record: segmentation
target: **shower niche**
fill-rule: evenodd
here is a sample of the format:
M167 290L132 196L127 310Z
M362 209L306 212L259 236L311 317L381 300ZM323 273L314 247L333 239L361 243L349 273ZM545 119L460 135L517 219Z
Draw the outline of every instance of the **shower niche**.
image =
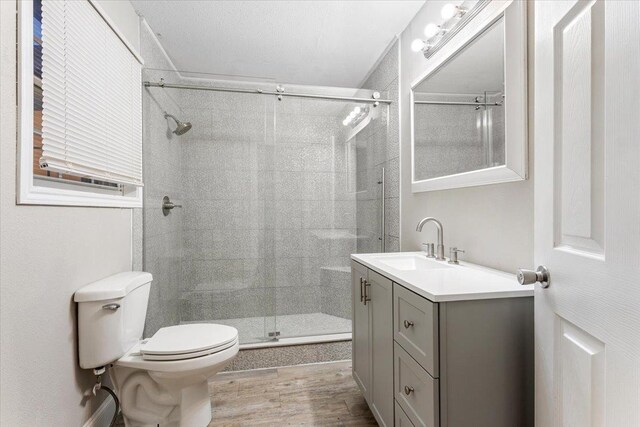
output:
M412 192L431 191L520 180L527 178L526 76L526 45L525 6L513 1L505 10L494 10L497 6L489 6L483 11L497 16L492 20L472 20L465 29L470 31L456 35L436 54L427 61L427 69L412 86L411 94L412 140ZM507 58L505 51L511 52Z

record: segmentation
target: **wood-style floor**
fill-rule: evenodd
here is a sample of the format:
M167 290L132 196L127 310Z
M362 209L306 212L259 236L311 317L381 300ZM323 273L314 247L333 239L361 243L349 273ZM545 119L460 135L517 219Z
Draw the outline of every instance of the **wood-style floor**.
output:
M351 362L340 362L218 374L210 384L210 391L212 396L213 418L210 426L240 427L249 426L378 426L351 375Z

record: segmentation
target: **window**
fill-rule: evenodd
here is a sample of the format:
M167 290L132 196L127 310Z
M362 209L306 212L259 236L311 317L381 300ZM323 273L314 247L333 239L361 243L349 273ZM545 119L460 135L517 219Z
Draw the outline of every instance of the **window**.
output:
M20 43L19 50L20 74L19 203L90 206L138 207L142 205L141 64L137 57L119 37L92 2L86 1L33 0L20 2Z

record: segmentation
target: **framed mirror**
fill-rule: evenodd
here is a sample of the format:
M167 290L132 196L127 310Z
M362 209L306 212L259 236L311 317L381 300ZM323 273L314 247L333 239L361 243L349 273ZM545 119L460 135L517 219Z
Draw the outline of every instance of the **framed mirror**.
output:
M522 180L527 178L527 117L526 4L520 1L504 2L493 1L433 56L427 62L427 69L411 86L412 192L431 191Z

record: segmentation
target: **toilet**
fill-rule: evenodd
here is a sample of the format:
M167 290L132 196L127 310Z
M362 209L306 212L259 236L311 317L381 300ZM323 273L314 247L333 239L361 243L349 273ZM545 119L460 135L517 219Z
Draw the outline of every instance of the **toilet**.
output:
M205 427L211 420L211 404L207 380L226 367L238 353L239 346L237 329L225 325L211 324L192 324L171 326L159 329L151 338L142 340L152 276L145 272L124 272L106 278L83 287L75 293L74 300L78 305L78 325L79 359L81 368L99 370L104 367L110 367L109 372L119 399L126 427Z

